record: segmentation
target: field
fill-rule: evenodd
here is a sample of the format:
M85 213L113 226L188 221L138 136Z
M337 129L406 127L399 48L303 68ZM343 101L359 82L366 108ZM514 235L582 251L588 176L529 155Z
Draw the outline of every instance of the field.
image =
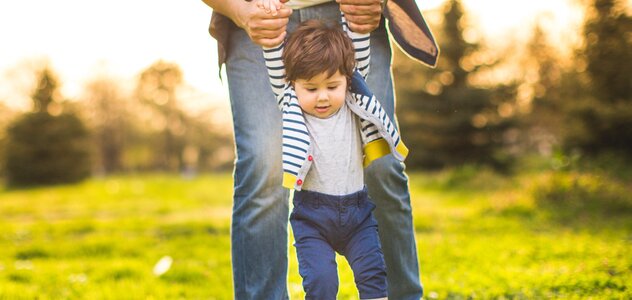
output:
M232 278L230 264L230 222L232 183L230 173L185 179L175 175L120 176L89 180L80 184L17 190L0 190L0 299L232 299ZM489 171L464 169L459 171L410 174L415 226L425 299L528 299L557 298L632 299L632 220L629 208L610 210L591 209L587 212L562 206L541 206L537 200L545 190L550 196L556 194L538 186L564 181L553 174L523 174L505 178ZM339 299L357 299L351 273L344 260L340 260L341 289ZM294 252L291 248L289 288L292 300L303 297ZM629 188L615 189L598 185L588 192L614 191L609 199L627 201ZM174 261L165 273L155 273L154 266L166 256Z

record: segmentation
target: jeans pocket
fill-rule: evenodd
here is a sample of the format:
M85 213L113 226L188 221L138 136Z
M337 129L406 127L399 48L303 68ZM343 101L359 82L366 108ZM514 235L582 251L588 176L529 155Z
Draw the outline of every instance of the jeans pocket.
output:
M373 225L377 225L377 222L374 216L373 211L375 210L376 206L375 204L370 201L367 201L362 204L362 206L359 210L359 216L360 214L362 219L360 222L365 226L368 224Z

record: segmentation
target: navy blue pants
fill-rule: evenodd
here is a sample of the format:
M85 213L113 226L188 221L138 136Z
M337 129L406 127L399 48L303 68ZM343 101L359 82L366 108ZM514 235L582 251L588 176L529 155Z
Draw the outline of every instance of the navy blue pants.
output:
M303 286L306 293L306 299L335 300L338 290L338 280L337 265L335 259L335 251L344 256L350 264L361 299L383 298L387 296L386 268L378 234L377 223L372 214L375 205L369 199L366 188L355 193L343 196L335 196L309 191L294 191L294 208L290 216L290 220L294 235L299 265L299 272L303 279Z

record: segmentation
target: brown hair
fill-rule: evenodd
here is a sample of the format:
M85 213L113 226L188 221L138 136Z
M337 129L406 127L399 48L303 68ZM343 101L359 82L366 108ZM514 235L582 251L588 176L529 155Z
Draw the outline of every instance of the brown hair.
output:
M309 79L321 73L327 72L328 78L338 71L347 78L347 82L349 82L355 66L355 52L352 41L337 23L329 25L319 20L308 20L301 23L295 31L291 33L286 43L282 58L285 65L286 74L286 78L289 82L293 82L298 79Z

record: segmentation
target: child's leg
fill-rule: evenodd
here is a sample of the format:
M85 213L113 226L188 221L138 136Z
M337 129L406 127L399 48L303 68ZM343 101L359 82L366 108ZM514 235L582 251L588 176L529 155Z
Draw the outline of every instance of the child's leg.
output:
M350 265L354 273L355 281L360 295L360 299L375 299L387 297L387 288L386 267L383 254L381 248L377 228L377 223L371 212L375 206L371 203L367 201L361 204L359 212L362 223L358 225L358 229L351 238L345 248L344 254Z
M305 208L300 213L294 210L290 219L295 240L295 244L299 265L299 272L303 280L303 287L306 294L306 300L335 300L338 292L338 282L337 265L335 259L335 253L332 247L312 224L312 220L308 220L311 216L306 215L313 215L317 209Z

